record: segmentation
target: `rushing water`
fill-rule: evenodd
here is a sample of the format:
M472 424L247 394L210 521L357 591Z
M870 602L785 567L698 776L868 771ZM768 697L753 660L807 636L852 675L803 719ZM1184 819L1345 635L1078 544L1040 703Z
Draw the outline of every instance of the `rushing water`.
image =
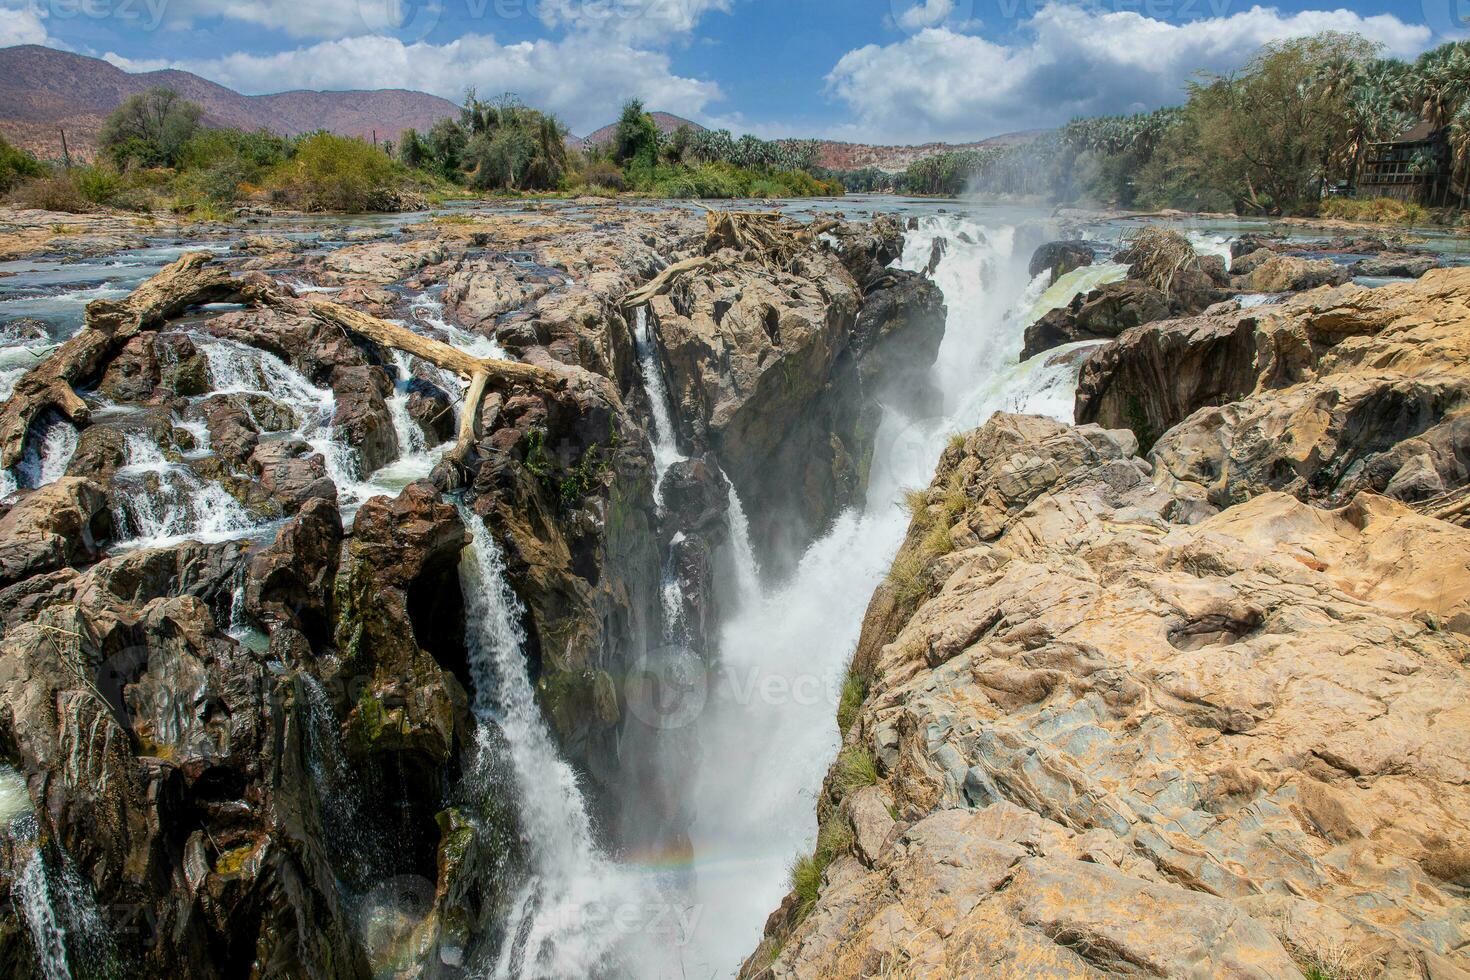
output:
M524 879L514 889L503 919L506 937L490 963L483 964L479 974L495 978L558 978L598 976L615 971L626 938L617 925L619 913L639 912L644 906L637 880L603 854L594 840L591 820L575 772L560 756L535 699L525 659L524 609L507 582L502 552L480 518L461 504L461 516L473 536L460 565L473 693L472 710L479 724L478 753L483 766L503 743L513 781L528 866ZM498 729L503 740L492 739L491 728Z
M729 610L706 708L686 733L702 754L695 772L684 776L695 815L693 834L694 863L688 874L663 876L666 894L675 896L693 930L686 945L661 949L659 976L730 976L757 944L765 918L788 891L787 869L797 854L811 851L815 835L815 795L841 740L835 724L836 703L867 603L890 564L908 524L900 491L927 484L949 434L974 427L996 410L1041 412L1064 418L1070 415L1076 366L1049 363L1051 355L1017 364L1021 338L1046 285L1024 275L1031 243L1021 227L975 222L961 216L930 216L910 235L900 266L922 270L936 238L943 236L950 246L934 275L950 309L946 335L934 374L946 400L940 417L915 420L886 409L878 433L867 506L846 512L809 548L788 581L760 585L737 499L731 504L735 574L721 584L720 606ZM1058 304L1117 271L1104 266L1073 278L1050 298Z

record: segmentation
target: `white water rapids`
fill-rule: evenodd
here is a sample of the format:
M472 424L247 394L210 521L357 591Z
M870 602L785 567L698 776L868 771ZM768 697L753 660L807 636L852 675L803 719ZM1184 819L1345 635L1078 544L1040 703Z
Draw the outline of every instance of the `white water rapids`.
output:
M692 930L673 947L652 942L645 976L680 977L732 976L760 941L763 923L789 889L788 869L796 855L810 852L815 840L815 796L841 742L834 718L842 684L869 599L887 571L909 523L900 493L906 488L927 486L949 434L974 428L995 411L1034 412L1070 420L1077 366L1049 363L1052 353L1018 365L1022 335L1046 283L1025 278L1028 250L1015 227L982 227L962 216L928 217L907 239L902 268L924 269L935 239L945 237L949 248L934 275L949 305L947 329L934 374L945 398L940 417L913 420L886 409L877 438L867 507L846 512L806 552L789 580L754 589L742 579L755 574L747 543L736 533L735 567L747 571L722 584L721 607L735 609L727 619L706 709L686 733L702 756L697 771L685 777L695 815L692 868L659 875L665 896ZM1099 275L1076 278L1080 289Z

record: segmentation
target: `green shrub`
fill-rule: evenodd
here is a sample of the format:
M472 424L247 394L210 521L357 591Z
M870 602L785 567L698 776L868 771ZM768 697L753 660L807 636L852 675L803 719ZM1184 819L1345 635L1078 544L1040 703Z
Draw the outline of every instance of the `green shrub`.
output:
M19 206L63 213L84 213L94 209L81 194L74 180L65 172L30 180L20 184L11 192L9 199Z
M269 184L275 194L292 205L306 211L366 212L390 208L394 205L397 193L408 181L407 172L381 151L363 141L319 132L302 140L292 159L278 166L270 177Z
M98 144L104 155L121 169L131 166L178 166L183 149L199 129L202 107L184 100L168 88L156 87L146 92L129 96L104 122L98 135Z
M866 749L860 746L850 746L840 753L837 761L836 778L838 788L844 796L864 787L876 785L879 779L874 759Z
M855 664L850 666L842 688L837 714L837 722L840 733L845 733L850 730L857 717L858 712L868 693L869 686L867 678L858 670Z
M790 867L790 889L798 895L797 923L805 919L815 905L818 897L823 874L834 859L851 848L853 841L852 831L842 819L835 818L829 820L819 831L816 848L813 854L799 856Z
M590 187L606 188L618 192L626 190L628 185L622 170L611 160L603 159L591 161L584 169L582 175L583 182Z
M1414 226L1427 223L1430 213L1418 204L1387 198L1354 199L1336 198L1322 202L1319 210L1320 216L1333 219Z
M24 181L45 176L48 169L28 153L8 143L4 138L0 136L0 192L9 191Z

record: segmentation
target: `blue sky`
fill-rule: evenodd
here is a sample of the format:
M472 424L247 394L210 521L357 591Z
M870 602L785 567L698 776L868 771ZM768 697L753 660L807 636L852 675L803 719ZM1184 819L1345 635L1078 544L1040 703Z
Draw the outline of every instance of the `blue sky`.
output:
M610 120L628 95L708 124L770 137L800 135L873 142L954 141L1059 124L1074 114L1131 111L1175 101L1193 71L1231 71L1267 41L1328 29L1357 31L1382 43L1387 53L1407 58L1460 32L1470 0L1364 0L1349 7L1297 2L1268 7L1227 0L536 0L0 0L0 44L40 43L106 58L129 70L182 67L250 94L297 88L415 88L454 99L470 84L486 95L513 90L530 104L556 111L580 135Z

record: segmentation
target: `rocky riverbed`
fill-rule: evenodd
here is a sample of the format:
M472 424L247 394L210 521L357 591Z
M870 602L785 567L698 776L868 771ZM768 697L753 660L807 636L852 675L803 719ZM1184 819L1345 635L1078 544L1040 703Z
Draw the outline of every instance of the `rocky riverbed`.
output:
M370 977L1156 975L1460 976L1465 962L1467 514L1470 272L1398 243L1237 237L1160 282L1119 240L1042 243L1041 226L949 216L729 216L676 206L569 202L367 220L245 218L240 224L165 229L121 217L1 212L0 623L0 962L12 977ZM757 936L812 815L817 853Z
M920 274L881 271L903 247L898 224L826 222L821 241L791 221L778 227L795 244L779 257L742 240L716 240L693 210L578 208L486 211L322 241L299 233L219 229L135 290L87 304L84 324L59 316L7 328L37 335L35 366L16 374L4 414L8 492L0 519L0 756L26 796L7 839L0 955L7 975L475 976L498 961L508 976L620 971L616 933L567 927L605 853L688 850L688 819L652 758L678 749L628 710L633 663L669 640L704 654L722 613L710 580L729 543L732 494L760 502L762 527L814 528L863 495L872 437L860 407L933 359L945 312L938 289ZM460 418L470 378L346 328L324 310L343 307L477 359L526 372L491 382L471 421ZM145 231L102 220L46 236L43 217L20 214L10 242L33 260L147 246ZM650 310L625 307L624 296L689 256L708 257L709 275L665 281ZM650 432L672 406L677 422L653 440L674 445L675 465L656 459ZM666 374L671 405L652 405L642 367ZM773 530L755 544L774 555Z

